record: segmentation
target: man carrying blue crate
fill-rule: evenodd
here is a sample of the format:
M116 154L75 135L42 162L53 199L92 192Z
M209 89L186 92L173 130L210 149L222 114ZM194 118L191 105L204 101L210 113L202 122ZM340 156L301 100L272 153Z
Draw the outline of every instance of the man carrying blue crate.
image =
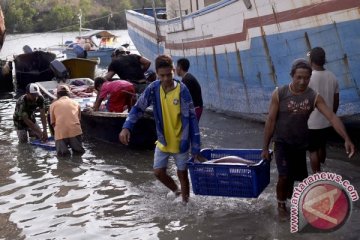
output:
M151 83L145 90L131 110L127 118L119 135L119 139L123 144L128 145L133 127L139 118L143 115L145 110L148 106L153 105L153 109L157 132L158 139L156 143L156 147L154 157L154 173L157 178L177 196L181 194L183 203L187 203L189 198L189 182L187 168L186 164L189 157L189 150L191 144L191 152L195 158L198 156L200 149L200 136L198 124L195 114L194 106L189 91L184 84L178 81L174 80L174 68L172 58L166 55L161 55L156 58L155 66L157 75L159 79ZM181 187L181 191L175 182L166 172L169 156L174 157L177 168L177 173Z
M279 175L276 190L279 215L281 218L289 216L286 206L286 199L291 198L294 184L294 181L301 181L308 176L306 161L306 152L308 144L308 129L307 122L312 111L316 108L327 118L337 132L345 141L345 148L349 158L352 157L355 151L354 146L349 137L342 122L326 104L322 96L310 88L308 86L312 72L310 64L304 59L297 59L292 63L291 72L292 82L288 85L283 86L275 89L272 95L270 104L268 117L265 124L262 157L266 159L270 159L269 152L269 146L271 138L273 137L275 158Z

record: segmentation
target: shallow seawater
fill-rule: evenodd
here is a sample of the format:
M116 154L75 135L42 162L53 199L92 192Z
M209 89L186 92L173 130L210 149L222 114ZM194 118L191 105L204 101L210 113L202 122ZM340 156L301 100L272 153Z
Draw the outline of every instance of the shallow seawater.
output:
M152 173L152 164L153 152L149 150L131 150L116 144L109 144L86 138L83 142L87 152L81 157L58 159L53 152L29 145L19 145L13 128L12 115L16 101L9 99L0 101L0 239L219 239L244 239L248 240L283 239L359 239L360 231L360 201L354 202L352 215L348 222L336 232L326 234L290 233L289 222L279 222L277 218L275 196L276 169L273 161L271 165L271 183L257 199L228 198L192 195L189 203L186 207L176 200L166 197L168 190L157 181ZM218 148L222 147L233 148L261 148L262 142L263 124L229 117L206 110L200 123L203 147ZM343 149L334 147L331 151L324 170L336 172L352 183L356 189L360 189L359 164L353 164L360 159L346 160L343 155ZM169 172L176 180L176 171L174 165L170 163ZM344 158L335 160L333 156Z

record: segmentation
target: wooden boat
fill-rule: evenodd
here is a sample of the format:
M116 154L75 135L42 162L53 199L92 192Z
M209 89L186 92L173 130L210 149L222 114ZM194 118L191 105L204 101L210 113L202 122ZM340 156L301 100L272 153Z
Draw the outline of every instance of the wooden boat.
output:
M6 32L5 22L4 17L1 6L0 7L0 51L2 48L3 44L5 40Z
M360 79L360 50L358 46L360 41L360 0L307 1L303 0L291 1L276 0L272 1L264 0L204 0L190 1L166 0L166 9L142 9L126 11L127 25L129 34L139 53L152 61L160 54L170 54L175 61L182 57L189 58L191 65L189 71L195 74L202 88L204 104L208 108L234 115L246 116L267 114L271 93L276 87L288 84L290 80L289 73L292 61L297 58L305 58L310 49L317 46L323 47L327 55L327 63L325 67L333 72L337 76L340 87L340 105L337 113L341 116L360 115L360 93L359 89ZM159 18L160 11L167 13L166 19ZM153 17L156 11L158 17Z
M95 73L97 64L99 64L99 59L97 58L93 59L73 58L69 58L71 59L65 59L61 61L65 66L67 69L69 73L69 78L87 78L94 79L95 77Z
M26 86L30 83L48 81L52 80L55 76L54 69L51 69L51 62L57 57L54 53L42 51L30 51L27 53L21 54L15 57L14 61L15 65L16 77L16 91L17 95L22 95L25 91ZM86 59L74 58L72 59L66 59L61 61L66 68L68 72L70 78L89 78L94 79L95 76L96 66L100 60L96 59Z
M50 68L50 64L57 56L53 53L41 51L36 51L17 55L14 59L15 66L16 84L16 94L19 95L24 94L26 86L30 83L38 82L47 81L51 80L54 76L53 72Z
M84 133L89 136L103 141L114 143L119 143L119 134L125 121L128 114L126 113L100 112L86 111L82 111L81 120L81 125ZM155 142L157 138L156 133L156 128L152 112L153 111L149 109L144 116L136 123L130 139L129 147L136 148L153 149L155 146Z
M116 48L120 46L117 36L112 33L108 31L102 30L92 30L83 35L77 37L77 43L70 43L64 52L67 58L74 58L79 57L79 46L84 50L86 50L87 54L86 58L100 58L100 65L105 66L109 65L111 62L111 55Z
M13 92L14 90L13 78L12 73L12 69L13 69L12 65L12 61L0 60L0 93Z
M84 134L92 138L111 143L120 144L118 136L127 117L128 113L100 112L101 111L94 112L88 108L93 105L96 99L95 94L91 97L84 97L82 98L78 97L72 98L79 103L82 110L81 115L81 125ZM155 142L157 138L155 124L151 108L146 113L137 123L132 134L129 147L133 148L152 149L155 147ZM52 100L56 99L54 91L59 83L54 80L52 81L42 82L38 82L39 87L45 96ZM93 80L86 78L79 78L75 79L69 79L64 83L71 85L76 81L82 81L87 85L93 85Z
M14 90L13 80L12 71L13 67L12 66L12 61L0 60L0 89L1 97L5 97L3 96L4 94L2 93L7 93L15 91ZM2 10L0 5L0 51L2 48L3 44L5 40L6 32L4 17Z

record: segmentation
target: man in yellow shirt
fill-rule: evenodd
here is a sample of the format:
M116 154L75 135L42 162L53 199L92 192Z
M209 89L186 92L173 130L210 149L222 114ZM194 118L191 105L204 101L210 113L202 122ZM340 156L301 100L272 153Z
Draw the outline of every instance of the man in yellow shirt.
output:
M71 154L68 148L70 146L73 152L79 154L83 154L84 150L81 139L82 131L80 123L81 113L79 104L73 100L69 98L70 90L66 85L59 85L57 91L57 95L58 99L50 105L50 114L51 124L54 128L55 132L55 141L56 149L58 156L63 156Z
M166 55L161 55L156 58L155 66L157 75L159 79L151 83L145 90L131 110L123 126L123 129L119 136L121 142L126 145L130 142L131 131L139 118L143 115L145 110L148 106L152 105L155 119L158 140L156 146L154 157L154 173L157 178L177 196L181 194L183 203L188 202L189 196L189 182L186 162L189 158L189 151L191 146L191 152L194 157L198 156L200 149L200 136L198 124L195 114L194 107L190 93L186 86L181 82L174 80L174 68L172 59ZM175 182L166 172L169 156L174 157L177 168L177 173L181 187L181 191Z

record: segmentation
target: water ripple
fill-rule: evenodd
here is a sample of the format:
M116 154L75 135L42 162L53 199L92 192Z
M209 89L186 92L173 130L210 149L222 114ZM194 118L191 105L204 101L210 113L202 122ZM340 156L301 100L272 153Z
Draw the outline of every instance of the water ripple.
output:
M355 202L351 220L344 227L330 235L293 235L289 233L289 225L276 222L275 184L277 173L274 163L271 167L271 183L258 199L246 199L198 196L191 195L189 203L185 206L178 201L166 197L168 190L156 180L152 172L153 151L134 151L115 145L111 145L88 139L84 141L86 153L80 158L59 159L51 152L25 144L18 145L11 117L15 102L7 100L0 107L0 223L0 239L112 239L244 239L248 240L301 239L356 239L359 235L360 204ZM262 134L262 126L228 118L224 118L220 115L204 112L204 120L217 126L202 126L202 140L208 147L236 147L240 145L245 148L257 144ZM329 159L325 169L338 172L350 181L360 191L360 183L358 175L360 168L348 162ZM172 163L168 173L176 180L176 171ZM220 119L229 123L221 126L215 124ZM241 127L247 128L243 132L241 136ZM239 134L232 129L239 128Z

